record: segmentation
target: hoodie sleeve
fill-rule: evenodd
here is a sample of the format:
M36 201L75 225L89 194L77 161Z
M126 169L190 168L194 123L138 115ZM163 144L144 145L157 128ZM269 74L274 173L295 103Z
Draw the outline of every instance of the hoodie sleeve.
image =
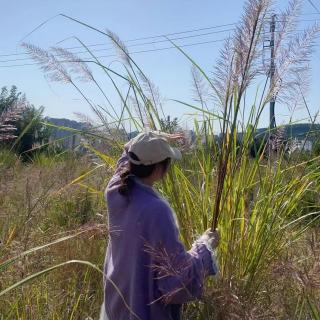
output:
M162 200L157 200L153 205L148 207L147 221L148 235L146 242L146 249L151 257L151 268L153 268L155 285L157 289L157 299L161 299L165 304L181 304L201 297L203 290L204 280L206 276L216 274L211 253L203 243L195 242L191 249L187 252L179 239L179 235L177 226L173 217L173 213L169 206Z

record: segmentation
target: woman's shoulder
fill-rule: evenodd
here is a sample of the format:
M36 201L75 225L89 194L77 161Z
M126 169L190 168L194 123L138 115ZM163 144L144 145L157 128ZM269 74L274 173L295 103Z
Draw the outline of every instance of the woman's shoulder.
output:
M141 212L141 217L144 221L155 224L160 223L172 223L176 224L173 211L168 203L165 199L156 197L153 197L148 199L149 200L145 205L142 211Z
M146 211L158 212L161 211L171 211L171 208L169 204L164 198L157 194L157 196L146 197L148 198L148 200L145 207Z
M141 213L140 218L140 225L142 226L142 230L143 239L147 241L150 246L153 247L157 246L160 242L172 240L178 238L179 229L177 223L174 212L166 201L166 200L160 198L152 200L150 204L145 206Z

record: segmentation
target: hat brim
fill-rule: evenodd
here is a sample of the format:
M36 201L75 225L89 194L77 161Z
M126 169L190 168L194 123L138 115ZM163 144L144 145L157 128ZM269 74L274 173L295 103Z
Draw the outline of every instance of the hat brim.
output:
M178 148L170 147L172 156L171 155L171 159L177 160L181 160L182 156L181 152Z

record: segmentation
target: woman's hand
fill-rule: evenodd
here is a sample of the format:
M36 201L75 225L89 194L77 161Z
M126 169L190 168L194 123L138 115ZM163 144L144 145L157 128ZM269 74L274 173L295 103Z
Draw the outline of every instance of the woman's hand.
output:
M155 131L153 132L160 136L165 138L170 143L174 143L177 148L182 152L188 151L190 147L187 136L186 136L185 132L171 133L173 134L160 131Z
M207 229L209 230L206 230L205 234L208 238L208 243L212 248L213 249L217 248L219 244L220 240L220 235L218 230L212 231L210 230L212 229Z
M220 240L220 235L218 231L219 230L211 231L211 229L207 229L201 236L201 237L196 240L195 243L205 244L207 248L211 251L218 247Z
M174 133L172 134L163 132L159 132L159 136L160 135L164 137L171 142L177 141L180 140L185 140L185 138L186 138L184 133L183 132L179 133Z

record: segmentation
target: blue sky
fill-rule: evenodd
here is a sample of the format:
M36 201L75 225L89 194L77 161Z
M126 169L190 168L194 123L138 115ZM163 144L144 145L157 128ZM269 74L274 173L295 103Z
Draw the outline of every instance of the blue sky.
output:
M181 1L163 0L159 1L139 0L110 1L106 0L51 1L35 0L24 1L12 0L2 2L2 17L0 24L2 32L1 37L0 60L24 59L29 57L22 55L24 51L19 45L19 41L42 22L60 13L64 13L101 29L107 28L118 34L122 40L126 40L232 23L239 21L244 0L226 0L222 1L202 0L195 1L187 0ZM37 106L45 105L45 114L54 117L66 117L76 119L74 112L90 114L90 108L71 87L57 83L48 82L39 68L33 65L16 67L0 68L0 86L6 86L17 85L20 91L24 92L31 103ZM146 73L159 88L162 96L168 99L177 99L191 102L191 88L190 63L175 50L167 50L136 54L134 58ZM25 40L46 49L62 40L76 35L87 44L107 43L96 48L103 49L110 48L110 44L101 36L61 17L56 17L26 38ZM206 71L210 72L214 64L223 42L218 42L194 46L185 49ZM313 73L312 84L308 97L308 101L313 114L319 109L320 102L319 81L320 56L318 47L312 62ZM200 37L181 40L178 44L188 44L222 39L228 35L228 31L222 33L212 34ZM167 100L165 110L172 115L179 117L183 114L190 111ZM94 102L104 104L103 98L87 84L85 90ZM144 50L160 48L169 45L165 44L153 44L135 47L131 50ZM0 62L0 66L14 65L33 62L28 60ZM282 107L276 110L281 123L286 120L284 115L289 113ZM314 10L306 0L303 9L303 13L312 13ZM70 47L78 45L74 40L70 39L63 42L63 46ZM110 57L103 60L107 63L114 61L115 57ZM262 125L267 123L268 115L264 114ZM108 55L114 52L102 50L101 54ZM110 88L106 82L104 87L108 93ZM320 7L320 0L314 0L315 4ZM296 116L303 118L305 114L301 112ZM313 19L319 16L306 16ZM226 27L217 30L225 30L231 27ZM17 55L2 56L13 53ZM287 2L281 0L281 5Z

